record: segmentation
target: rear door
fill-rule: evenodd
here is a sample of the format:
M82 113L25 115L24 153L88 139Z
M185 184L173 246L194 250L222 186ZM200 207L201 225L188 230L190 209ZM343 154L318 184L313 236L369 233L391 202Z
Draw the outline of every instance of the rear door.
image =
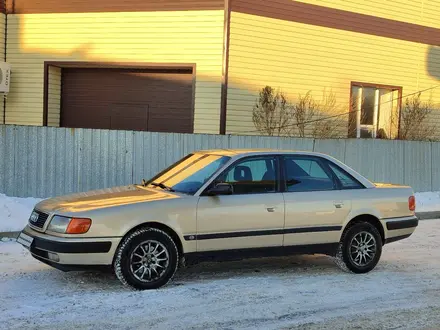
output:
M285 220L284 246L329 243L339 242L342 226L351 209L351 203L349 191L340 189L339 181L330 168L326 160L316 156L288 155L283 158L282 165L285 181L285 190L284 194L286 215Z

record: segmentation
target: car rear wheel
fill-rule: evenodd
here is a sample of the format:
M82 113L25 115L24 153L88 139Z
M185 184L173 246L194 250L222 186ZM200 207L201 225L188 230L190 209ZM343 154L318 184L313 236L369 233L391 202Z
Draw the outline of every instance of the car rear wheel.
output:
M141 228L128 235L122 242L116 252L114 263L114 271L119 280L125 285L138 290L156 289L165 285L172 279L177 269L179 258L178 250L172 238L166 232L153 228Z
M380 259L382 250L382 240L380 234L375 226L367 222L359 222L361 223L356 223L345 230L340 242L335 260L338 266L344 270L355 273L367 273L375 268Z

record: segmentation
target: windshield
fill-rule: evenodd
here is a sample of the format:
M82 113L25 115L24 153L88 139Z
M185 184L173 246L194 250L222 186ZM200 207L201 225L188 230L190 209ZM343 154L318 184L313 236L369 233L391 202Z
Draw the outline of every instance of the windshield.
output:
M231 157L209 154L190 154L159 174L149 181L148 187L158 189L165 186L170 188L174 191L189 194L193 194L197 192L205 182L211 178L214 173L228 161Z

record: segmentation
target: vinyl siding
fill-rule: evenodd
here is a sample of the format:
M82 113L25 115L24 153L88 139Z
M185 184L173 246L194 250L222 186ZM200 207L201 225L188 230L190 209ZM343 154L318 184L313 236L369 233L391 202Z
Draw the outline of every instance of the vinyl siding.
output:
M440 4L438 0L422 0L422 25L431 26L431 27L440 28Z
M323 6L336 9L348 11L400 21L428 26L438 28L440 27L440 23L438 18L440 14L439 4L438 0L395 0L391 1L375 0L363 1L365 0L296 0L299 2Z
M41 125L43 118L43 81L44 61L134 62L151 63L196 63L194 132L218 133L219 127L224 16L223 10L200 11L109 13L53 14L8 15L8 41L7 58L14 70L13 85L7 103L7 122L12 124Z
M304 94L310 90L315 99L321 99L324 89L331 90L335 93L341 114L349 110L350 86L351 81L389 85L402 86L405 95L440 84L439 66L434 63L440 63L439 52L433 51L435 47L418 43L342 30L328 28L240 13L232 12L231 19L227 123L227 133L237 133L256 130L252 120L252 109L258 95L258 90L267 85L278 88L287 94L293 102L299 94ZM440 87L422 95L426 98L431 96L435 103L440 103ZM428 54L432 55L427 64Z
M54 66L49 66L48 77L49 81L48 96L48 126L53 126L60 127L60 119L61 85L62 69Z
M0 60L4 62L5 56L5 31L6 15L0 13ZM0 94L0 124L4 124L4 100L2 96ZM1 0L0 4L2 4Z

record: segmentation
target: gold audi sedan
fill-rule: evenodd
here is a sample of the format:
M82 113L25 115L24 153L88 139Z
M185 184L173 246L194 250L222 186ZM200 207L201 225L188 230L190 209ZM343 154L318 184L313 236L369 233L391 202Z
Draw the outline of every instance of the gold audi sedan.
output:
M383 184L374 184L347 166L332 157L320 153L271 150L213 150L196 152L188 155L152 178L139 184L74 194L45 200L37 204L17 241L29 250L33 257L62 271L81 270L92 268L111 268L123 284L139 290L159 288L169 282L179 266L204 260L235 260L244 258L298 254L324 254L334 257L336 264L346 271L365 273L371 271L380 259L383 245L409 237L419 224L415 212L415 199L411 187Z

